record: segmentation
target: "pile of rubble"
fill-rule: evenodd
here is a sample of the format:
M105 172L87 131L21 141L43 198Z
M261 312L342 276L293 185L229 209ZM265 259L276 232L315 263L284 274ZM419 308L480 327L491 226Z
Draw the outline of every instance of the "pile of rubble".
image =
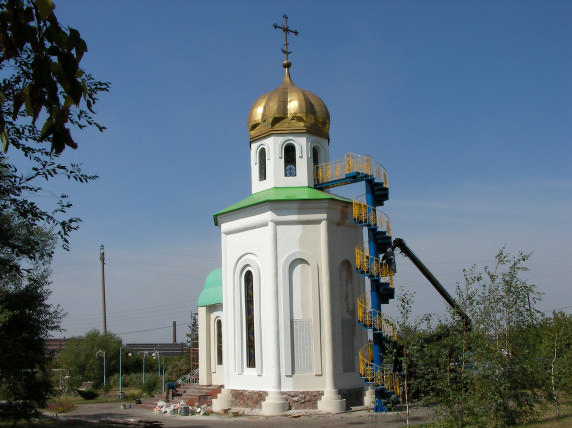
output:
M185 416L199 415L204 416L209 416L212 412L211 408L206 404L200 405L194 406L196 407L189 406L186 402L181 400L177 403L171 403L160 400L154 409L154 414L162 413Z

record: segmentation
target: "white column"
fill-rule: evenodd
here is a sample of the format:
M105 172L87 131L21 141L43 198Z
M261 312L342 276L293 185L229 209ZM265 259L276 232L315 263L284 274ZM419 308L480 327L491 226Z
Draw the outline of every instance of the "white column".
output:
M345 411L346 407L346 403L345 399L341 399L335 386L334 374L334 360L333 337L332 301L330 275L330 264L328 234L328 223L326 218L321 223L321 256L322 273L321 277L323 298L323 316L324 320L323 324L324 338L323 342L325 359L325 366L324 371L326 388L323 397L318 403L318 409L324 411L335 413L340 413Z
M266 315L263 319L267 321L263 327L265 332L264 336L265 362L265 371L268 375L268 395L262 405L261 410L263 415L278 415L288 410L288 405L281 393L280 352L279 315L278 294L279 290L278 281L277 256L277 227L275 221L270 221L268 225L270 237L270 262L268 267L271 280L269 284L260 284L267 290L261 291L266 298L261 306L261 311L264 311Z
M209 385L212 383L211 364L211 342L210 334L211 330L210 321L210 311L208 311L206 307L199 307L198 310L199 338L199 385Z
M233 289L232 272L228 264L226 235L221 231L222 274L222 275L222 283L223 309L224 313L222 321L223 323L223 369L225 386L227 386L232 373L232 367L234 367L234 360L232 350L234 346L234 330L232 321L234 317L232 301L232 297L234 293ZM223 388L216 398L212 400L212 407L213 411L218 412L225 409L230 409L232 406L232 397L229 389Z

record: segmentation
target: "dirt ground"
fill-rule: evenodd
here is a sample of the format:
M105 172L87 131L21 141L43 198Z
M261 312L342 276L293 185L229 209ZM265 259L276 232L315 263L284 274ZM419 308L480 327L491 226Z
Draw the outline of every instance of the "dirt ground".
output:
M331 428L352 426L397 428L406 426L404 412L375 413L367 408L359 408L340 414L326 414L315 411L291 411L284 415L270 417L257 414L252 411L235 417L212 414L208 416L185 416L165 414L156 414L151 410L134 404L129 408L122 408L121 403L110 403L82 404L70 411L56 417L64 419L80 419L92 421L108 419L158 421L166 427L244 427L256 426L273 427L308 426L315 427L327 427ZM432 422L432 412L428 407L414 410L409 422L413 425Z

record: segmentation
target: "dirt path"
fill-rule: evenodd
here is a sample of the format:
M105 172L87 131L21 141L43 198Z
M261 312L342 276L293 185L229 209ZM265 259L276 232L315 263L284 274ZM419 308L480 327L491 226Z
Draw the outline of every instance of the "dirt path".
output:
M109 419L157 421L163 423L165 427L227 427L231 426L240 427L260 426L271 427L310 426L311 428L324 427L333 428L353 426L395 428L405 427L403 412L378 413L362 408L341 414L324 414L313 411L299 412L283 416L270 417L253 414L248 414L234 417L217 415L203 416L184 416L164 414L155 414L148 409L135 405L127 409L121 408L120 402L111 403L81 404L71 411L57 416L65 418L78 418L92 421L96 420ZM415 411L410 419L412 425L432 422L432 413L429 408L422 408Z

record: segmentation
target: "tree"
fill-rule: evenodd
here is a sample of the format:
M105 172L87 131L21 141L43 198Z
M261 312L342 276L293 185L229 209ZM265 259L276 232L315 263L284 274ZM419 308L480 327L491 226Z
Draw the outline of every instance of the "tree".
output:
M472 330L468 332L452 328L447 339L435 343L434 355L440 356L437 366L441 382L435 382L434 396L439 400L441 417L451 426L483 425L494 426L511 426L536 418L538 405L543 398L538 387L543 381L543 371L537 355L536 338L530 335L531 328L539 322L539 313L535 307L542 295L534 286L522 278L522 273L528 270L526 263L530 256L521 252L514 256L501 247L496 256L494 268L484 267L483 272L478 272L475 266L464 270L465 284L457 286L457 301L472 321Z
M414 292L404 289L399 292L397 298L400 317L397 323L398 333L398 340L394 347L394 370L398 372L400 376L401 385L400 390L406 406L406 423L409 428L410 424L411 412L411 405L414 399L423 397L425 384L424 377L425 367L421 366L420 361L424 360L425 351L424 346L424 341L431 324L431 316L425 315L419 319L412 319L412 313L414 306Z
M66 146L76 148L77 144L71 135L69 124L81 128L92 125L104 130L93 118L93 106L97 100L97 94L108 89L109 84L95 81L92 76L83 72L78 65L87 49L87 45L78 31L72 28L62 28L54 13L55 6L51 0L5 0L0 3L0 44L2 48L0 59L0 69L4 70L8 69L15 70L3 82L0 94L0 135L5 153L10 144L26 152L37 150L25 144L27 128L17 124L16 119L24 117L32 118L32 128L42 112L46 116L38 140L33 136L32 141L49 141L53 152L61 153Z
M59 155L66 146L76 148L77 144L72 136L71 130L94 126L101 131L105 128L95 121L93 108L97 100L98 94L109 90L109 84L95 80L92 76L83 72L78 66L88 47L77 30L60 26L54 13L54 4L49 0L0 0L0 71L3 77L0 83L0 137L3 149L0 158L0 211L11 210L13 216L34 225L54 228L62 241L64 248L68 248L68 235L77 228L80 220L76 218L62 218L71 206L67 195L60 195L52 207L41 206L31 198L44 189L40 183L58 176L84 183L93 180L96 176L83 174L80 165L60 162ZM12 251L25 257L34 257L33 249L21 241L14 241L2 234L0 240L3 251ZM6 156L10 147L19 151L12 160ZM36 124L40 117L44 121L40 129ZM17 164L26 165L18 169Z
M5 398L31 400L41 404L49 389L43 353L43 339L59 329L63 314L60 307L48 305L49 287L49 267L55 246L55 235L59 236L65 249L69 246L68 235L78 227L80 219L65 216L71 206L67 195L60 195L51 207L34 199L46 181L58 176L84 183L97 178L83 173L80 165L60 162L59 154L67 147L77 148L71 130L94 126L100 130L105 129L95 121L93 107L100 92L108 90L109 84L96 81L92 76L83 72L78 65L88 48L76 29L61 27L54 14L54 5L51 0L0 0L0 134L2 149L0 156L0 346L0 395ZM17 151L9 158L7 154L9 148ZM37 125L38 119L43 122L40 129Z
M537 328L537 337L540 344L540 350L537 358L544 363L544 368L546 375L546 380L544 384L545 393L554 406L558 417L560 417L560 397L562 393L568 393L572 392L572 316L566 314L562 312L554 311L551 317L544 318Z
M12 254L13 263L26 263L27 267L25 273L15 272L0 264L0 350L0 400L28 400L42 405L51 388L47 368L48 361L44 351L44 339L54 332L59 331L63 313L60 307L50 305L47 301L50 294L49 287L51 252L55 244L53 236L44 230L38 228L18 229L19 225L9 214L1 213L0 220L3 229L28 241L36 248L36 253L42 255L32 260L21 260Z
M189 330L186 335L187 339L187 343L190 348L199 348L199 337L198 314L195 312L191 312L191 320L189 326L188 324Z
M70 386L75 389L80 386L82 382L91 381L97 387L103 385L103 359L95 355L100 350L105 351L106 377L109 378L119 372L119 354L122 343L122 339L112 333L102 334L97 330L92 330L83 336L72 337L68 340L65 347L61 352L57 362L60 367L68 371L70 378Z

